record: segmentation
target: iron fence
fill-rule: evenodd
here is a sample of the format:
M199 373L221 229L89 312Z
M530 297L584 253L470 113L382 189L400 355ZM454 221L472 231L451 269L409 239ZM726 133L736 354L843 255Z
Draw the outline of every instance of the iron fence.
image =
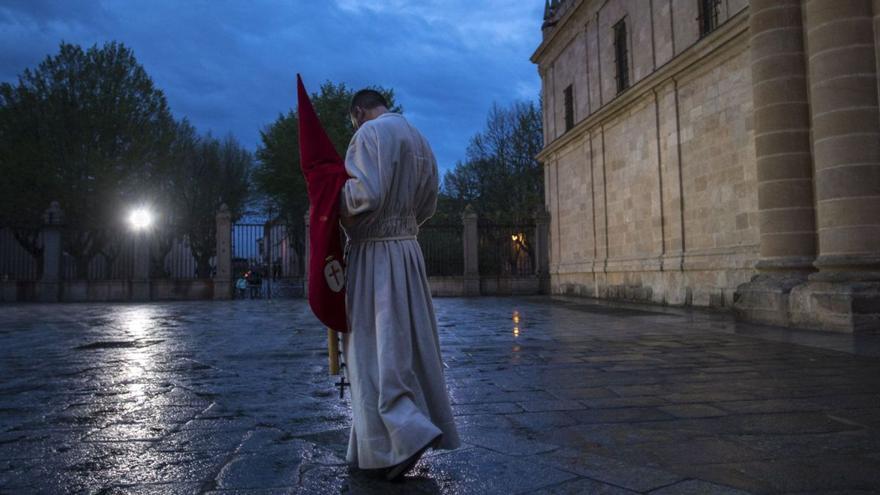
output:
M232 225L232 276L237 279L247 272L257 272L260 278L272 280L282 279L301 280L306 269L301 236L293 236L286 226L273 223L244 223ZM536 266L534 248L535 224L495 224L482 220L478 225L477 243L480 275L497 277L534 275ZM75 256L70 248L76 232L63 232L66 250L62 258L62 279L67 280L124 280L134 278L135 236L126 231L102 233L100 248L85 255ZM0 280L37 281L42 276L42 235L39 229L0 227ZM460 276L464 274L463 228L461 224L430 224L422 226L418 237L429 276ZM150 277L157 279L199 279L199 264L186 237L170 239L155 235L150 242ZM217 262L212 256L207 276L213 276Z
M464 275L464 258L462 236L462 225L441 224L439 225L426 225L421 227L418 238L424 258L428 276L451 276Z
M96 253L87 243L83 244L91 250L82 254L72 253L69 248L62 255L61 275L63 280L127 280L132 278L134 273L134 236L127 232L105 232ZM62 234L66 237L76 236L75 232L67 231Z
M198 266L198 262L192 251L188 238L185 236L174 240L161 261L161 269L157 271L155 265L160 261L156 258L162 254L156 255L155 250L151 256L151 262L155 264L151 270L151 277L156 278L167 278L179 280L195 279L199 278ZM208 261L211 278L216 274L216 256L211 256Z
M68 249L62 253L61 276L65 281L82 280L126 280L132 278L134 274L135 239L129 232L109 233L109 240L105 239L97 252L87 253L77 256ZM0 228L0 280L38 281L42 275L42 235L40 229L30 228L7 228ZM151 258L150 277L155 278L186 279L198 278L197 264L186 238L169 240L170 245L161 250L155 243L151 243ZM210 261L212 275L216 265L213 256ZM77 234L68 230L64 235L69 236Z
M234 224L232 234L232 251L233 275L237 277L248 271L259 270L261 276L273 278L292 278L304 276L303 249L291 236L288 227L282 224L265 223L267 224Z
M0 228L0 280L5 281L15 280L20 281L37 281L42 273L42 236L39 229L29 228Z
M526 276L535 274L535 255L533 247L533 239L535 231L535 224L503 225L488 223L480 223L478 230L478 245L479 267L480 274L486 276Z

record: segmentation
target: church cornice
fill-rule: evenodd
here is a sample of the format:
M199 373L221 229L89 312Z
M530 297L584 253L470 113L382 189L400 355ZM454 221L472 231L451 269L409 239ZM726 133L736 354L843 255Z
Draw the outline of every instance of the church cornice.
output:
M745 8L721 26L712 34L673 58L620 95L608 102L577 124L572 129L548 144L536 157L539 162L546 163L552 160L556 154L563 150L570 144L581 138L602 122L630 109L631 105L648 96L659 86L671 80L681 80L688 70L710 56L719 56L738 50L748 49L749 17L749 9Z
M541 27L544 32L544 38L542 42L531 57L533 63L538 64L539 60L565 29L578 10L585 4L590 2L590 0L568 0L571 4L564 11L560 17L554 17L544 20L544 25Z

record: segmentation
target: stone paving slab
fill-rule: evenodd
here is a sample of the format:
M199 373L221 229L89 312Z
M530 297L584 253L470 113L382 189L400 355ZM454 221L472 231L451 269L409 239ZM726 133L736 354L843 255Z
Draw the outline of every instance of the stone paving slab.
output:
M436 299L447 380L464 447L454 452L430 452L403 483L384 483L349 467L344 460L350 422L347 398L341 401L326 368L326 336L303 300L133 304L1 305L0 315L0 493L191 494L583 494L880 493L880 340L876 337L836 335L740 324L725 315L669 308L624 306L570 298Z

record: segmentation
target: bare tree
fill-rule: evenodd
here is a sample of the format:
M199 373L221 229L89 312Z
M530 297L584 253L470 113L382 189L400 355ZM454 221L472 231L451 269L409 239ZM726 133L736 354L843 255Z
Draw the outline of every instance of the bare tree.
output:
M489 113L485 129L472 138L466 152L466 159L444 175L441 199L441 212L437 219L457 216L467 204L471 204L483 218L497 222L516 223L531 221L533 215L543 204L544 190L542 169L535 157L543 146L541 113L540 106L531 102L517 102L506 108L494 105Z

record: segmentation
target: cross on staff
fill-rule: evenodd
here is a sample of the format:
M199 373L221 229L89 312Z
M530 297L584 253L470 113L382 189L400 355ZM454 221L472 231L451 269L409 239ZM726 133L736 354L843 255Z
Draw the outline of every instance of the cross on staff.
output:
M345 387L350 386L350 383L346 382L345 374L343 371L347 366L341 358L342 354L339 344L339 336L338 332L328 328L328 347L329 369L331 375L337 375L341 378L335 385L339 387L340 395L340 399L344 399L344 393Z
M332 264L331 267L332 275L338 286L342 286L344 281L343 272L338 264Z

